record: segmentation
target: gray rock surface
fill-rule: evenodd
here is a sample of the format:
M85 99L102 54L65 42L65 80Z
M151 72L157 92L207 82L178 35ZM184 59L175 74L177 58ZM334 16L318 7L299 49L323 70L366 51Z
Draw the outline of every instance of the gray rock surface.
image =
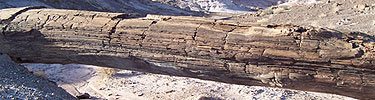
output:
M25 67L20 66L12 61L11 60L8 56L4 54L0 54L0 99L13 99L19 100L17 99L39 100L72 100L77 99L71 95L61 88L59 87L55 84L45 79L33 75L24 68Z

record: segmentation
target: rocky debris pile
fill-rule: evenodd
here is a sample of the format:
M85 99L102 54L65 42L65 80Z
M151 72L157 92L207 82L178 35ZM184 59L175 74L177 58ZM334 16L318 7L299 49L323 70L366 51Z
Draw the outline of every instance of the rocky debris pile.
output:
M31 73L27 71L24 67L17 64L12 61L11 60L8 56L4 54L0 54L0 98L5 99L11 99L16 100L20 99L41 100L39 99L48 100L75 100L76 98L71 95L67 92L52 82L40 77L35 76Z

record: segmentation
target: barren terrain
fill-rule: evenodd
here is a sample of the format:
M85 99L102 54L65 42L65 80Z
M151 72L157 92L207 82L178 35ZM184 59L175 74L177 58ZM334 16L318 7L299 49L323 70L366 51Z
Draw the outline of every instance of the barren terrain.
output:
M42 76L57 83L57 85L66 90L73 95L78 96L86 93L90 94L91 98L96 98L114 100L116 99L121 100L177 100L175 99L184 100L259 100L355 100L355 99L348 97L330 94L300 91L285 89L254 86L239 85L217 82L185 77L171 76L126 70L116 69L110 69L101 67L86 65L69 64L65 65L57 64L27 64L22 64L31 71L38 73L39 76Z

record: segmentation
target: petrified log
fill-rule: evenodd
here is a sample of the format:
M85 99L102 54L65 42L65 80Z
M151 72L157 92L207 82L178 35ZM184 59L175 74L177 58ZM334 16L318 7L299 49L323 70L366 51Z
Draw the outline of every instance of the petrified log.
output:
M0 36L0 52L6 53L19 62L62 63L74 63L96 65L165 74L192 77L224 82L248 85L271 86L301 90L332 93L363 99L375 99L375 62L374 37L359 32L341 32L329 29L288 25L258 25L254 23L233 23L229 20L216 20L197 17L179 16L181 17L152 15L144 18L132 18L126 14L69 10L41 9L37 7L6 9L1 11L2 34Z

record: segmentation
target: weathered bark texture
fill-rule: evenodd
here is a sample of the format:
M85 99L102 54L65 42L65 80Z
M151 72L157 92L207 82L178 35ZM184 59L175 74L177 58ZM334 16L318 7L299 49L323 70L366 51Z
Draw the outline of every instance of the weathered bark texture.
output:
M361 33L344 33L328 29L309 27L302 27L291 25L272 25L264 26L253 23L233 23L229 20L214 20L197 17L150 16L143 18L127 18L127 14L67 10L45 9L32 9L18 8L20 9L0 10L0 14L10 14L1 16L2 34L0 38L0 52L5 52L19 62L64 63L78 63L120 68L157 73L192 77L239 84L249 85L272 86L293 89L339 94L362 99L375 99L375 62L374 37Z

